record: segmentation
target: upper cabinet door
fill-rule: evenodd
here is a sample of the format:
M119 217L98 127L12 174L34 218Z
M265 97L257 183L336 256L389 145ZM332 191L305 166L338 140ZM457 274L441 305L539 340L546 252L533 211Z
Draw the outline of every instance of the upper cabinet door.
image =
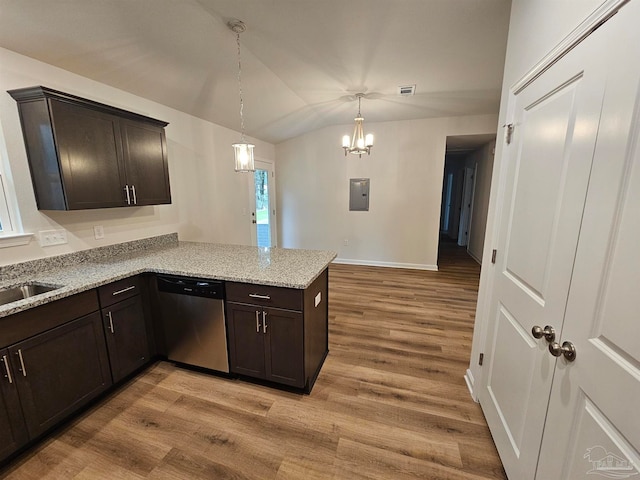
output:
M117 117L97 111L53 99L50 99L50 105L63 184L68 210L115 207L126 205L123 187L125 182L124 167L122 161L119 122Z
M121 120L120 124L126 169L127 187L130 191L130 198L134 205L143 205L166 204L171 202L165 133L164 128L154 125L126 120Z

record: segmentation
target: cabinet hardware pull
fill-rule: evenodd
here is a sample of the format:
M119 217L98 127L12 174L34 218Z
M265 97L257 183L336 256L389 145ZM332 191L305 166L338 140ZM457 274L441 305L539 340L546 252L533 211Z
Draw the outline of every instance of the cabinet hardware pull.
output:
M18 349L17 354L19 357L20 362L21 366L21 370L25 378L27 375L26 369L24 363L22 354L21 349Z
M107 311L107 315L109 319L109 327L112 334L114 334L114 327L113 325L112 314L110 310L108 313Z
M125 185L124 189L126 193L127 200L127 204L130 205L131 205L131 200L129 192L129 186L127 185Z
M262 299L266 300L270 300L272 298L268 295L263 295L250 293L252 294L247 295L252 298Z
M263 334L266 334L267 327L266 318L267 313L264 311L262 312L263 330Z
M117 291L113 291L112 296L115 296L126 292L132 290L136 288L136 286L134 285Z
M260 325L259 312L260 311L256 310L256 329L257 333L260 333Z
M133 197L133 204L136 205L137 205L137 201L135 185L133 185L131 186Z
M6 355L3 355L2 358L3 362L5 366L6 374L9 384L12 384L13 382L10 371L8 363L8 360Z

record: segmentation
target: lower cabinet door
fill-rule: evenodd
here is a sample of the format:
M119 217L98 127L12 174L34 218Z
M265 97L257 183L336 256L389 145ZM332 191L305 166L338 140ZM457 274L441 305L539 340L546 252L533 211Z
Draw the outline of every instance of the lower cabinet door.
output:
M145 364L149 358L149 347L145 320L141 297L136 296L112 305L102 310L102 314L113 382L117 382Z
M87 403L111 385L111 378L100 312L95 312L14 345L8 349L14 369L16 382L28 431L31 438L38 436Z
M266 378L265 361L265 334L262 328L262 308L255 306L236 304L227 301L227 323L229 334L230 372L262 379Z
M28 435L19 401L18 393L16 388L14 371L11 367L9 360L9 353L7 349L0 350L0 461L6 458L22 446L28 442Z
M264 308L264 321L268 345L265 358L266 368L266 379L282 384L301 388L305 386L304 369L304 340L303 317L302 313L272 308Z

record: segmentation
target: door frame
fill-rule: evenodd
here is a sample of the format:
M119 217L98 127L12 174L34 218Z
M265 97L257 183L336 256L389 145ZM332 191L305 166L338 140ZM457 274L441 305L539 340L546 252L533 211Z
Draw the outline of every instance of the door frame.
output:
M255 158L255 165L256 169L267 170L269 173L269 222L271 237L271 247L278 247L277 226L276 187L275 161L262 158ZM248 179L249 210L254 213L253 218L255 220L255 174L247 175ZM251 245L257 246L257 233L255 224L251 222L250 227Z

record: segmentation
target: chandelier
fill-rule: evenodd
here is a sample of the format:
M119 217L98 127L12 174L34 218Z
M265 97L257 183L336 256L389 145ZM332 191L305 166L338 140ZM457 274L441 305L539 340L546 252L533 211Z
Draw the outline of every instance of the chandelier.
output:
M243 97L241 81L241 61L240 38L240 33L246 32L246 26L241 20L230 20L227 25L236 35L238 63L238 75L237 75L240 106L241 138L239 142L232 145L234 150L235 162L235 172L255 172L254 152L253 152L255 145L247 142L245 136L245 129L243 111Z
M358 100L358 113L355 122L354 132L352 138L347 135L343 136L342 145L346 157L348 152L349 153L361 156L365 153L369 156L373 143L373 134L368 134L365 136L363 128L363 122L364 118L361 115L360 106L361 108L361 100L364 96L364 93L357 93L356 96Z

